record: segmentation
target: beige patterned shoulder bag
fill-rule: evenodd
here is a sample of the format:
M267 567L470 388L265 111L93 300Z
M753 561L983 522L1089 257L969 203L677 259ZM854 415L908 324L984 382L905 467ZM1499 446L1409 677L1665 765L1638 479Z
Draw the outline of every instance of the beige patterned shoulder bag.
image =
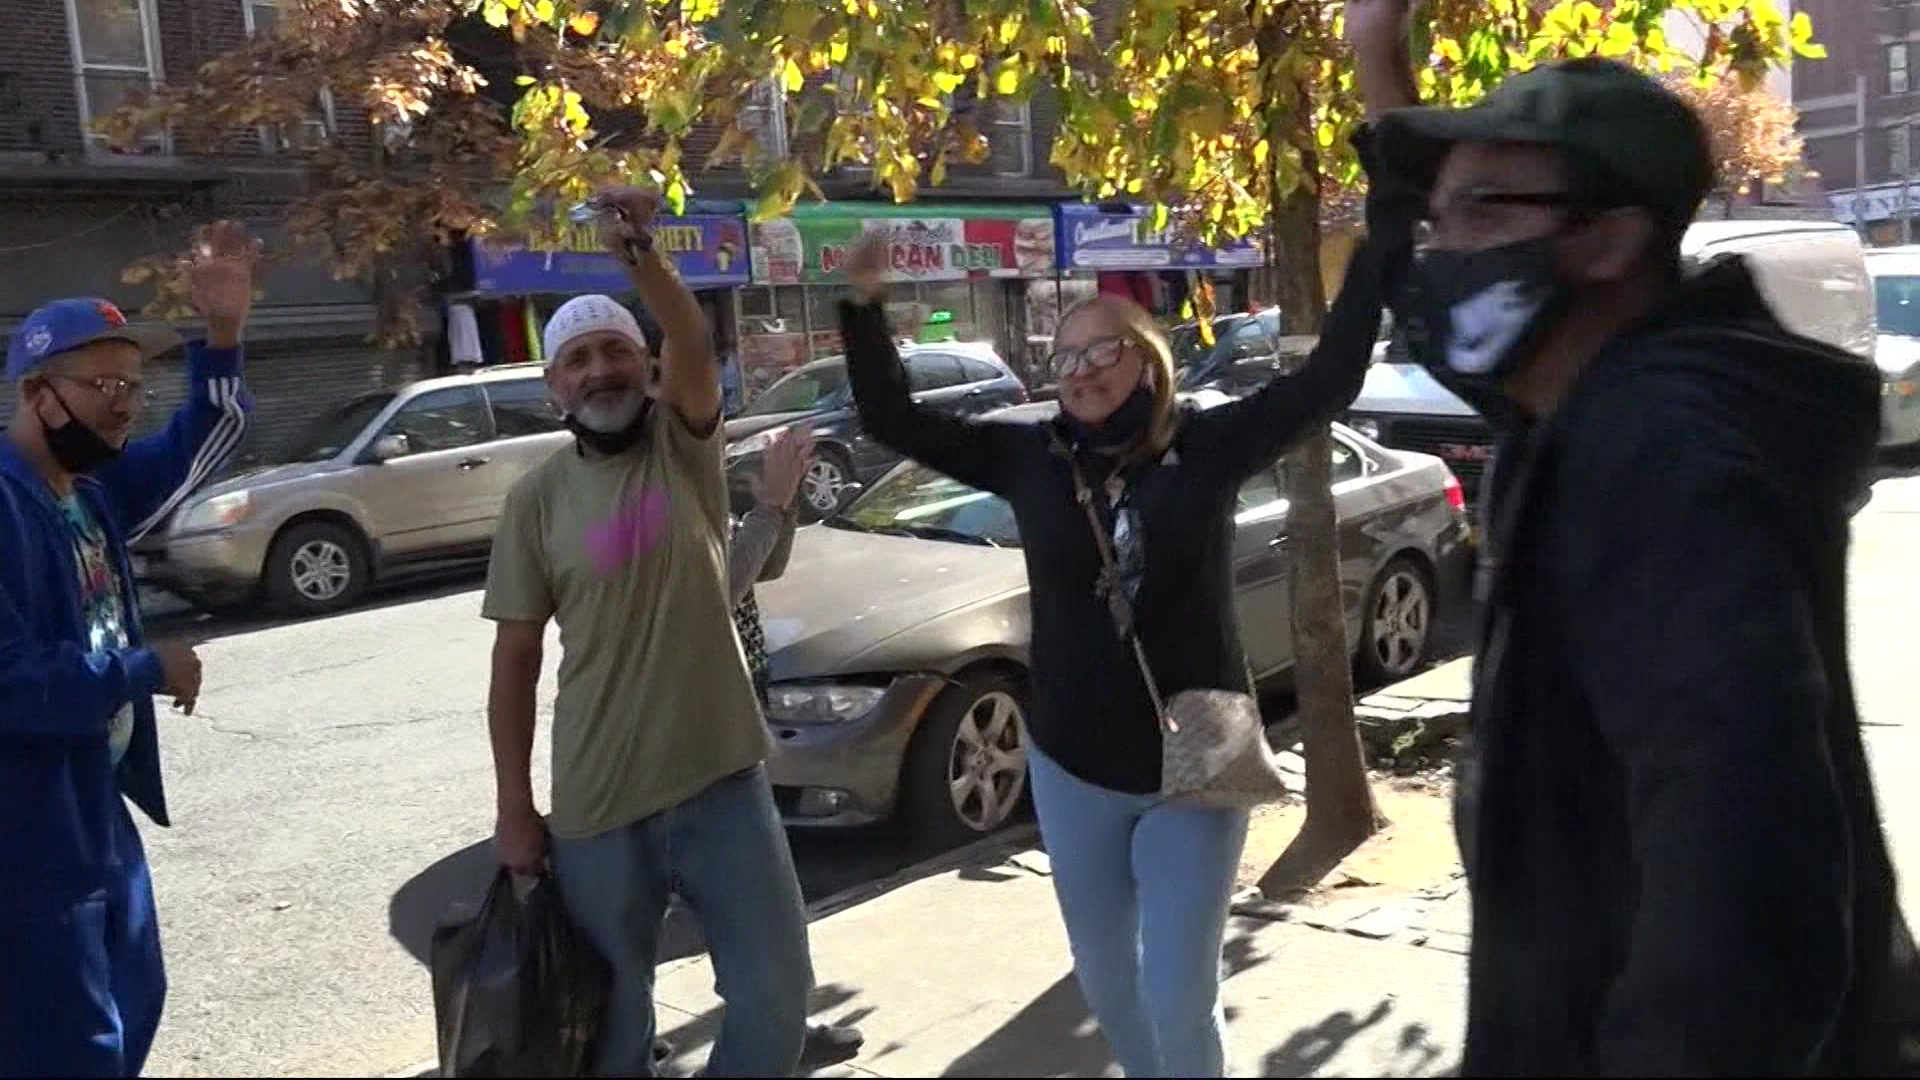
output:
M1086 483L1078 463L1068 456L1077 499L1086 516L1103 566L1098 587L1118 631L1130 646L1161 725L1163 754L1161 795L1169 800L1206 809L1241 810L1282 800L1290 794L1267 740L1258 704L1252 694L1218 689L1191 689L1163 699L1133 622L1131 604L1121 584L1111 536L1094 503L1095 495Z

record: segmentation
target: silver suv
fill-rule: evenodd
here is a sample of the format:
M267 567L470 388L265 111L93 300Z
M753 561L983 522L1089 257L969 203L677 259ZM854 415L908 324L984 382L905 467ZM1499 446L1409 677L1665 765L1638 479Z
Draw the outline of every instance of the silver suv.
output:
M538 365L517 365L425 381L352 399L317 418L277 456L279 463L240 474L202 490L135 548L137 571L144 579L208 611L242 610L262 601L290 614L319 614L350 606L373 581L485 556L507 492L519 478L569 441Z

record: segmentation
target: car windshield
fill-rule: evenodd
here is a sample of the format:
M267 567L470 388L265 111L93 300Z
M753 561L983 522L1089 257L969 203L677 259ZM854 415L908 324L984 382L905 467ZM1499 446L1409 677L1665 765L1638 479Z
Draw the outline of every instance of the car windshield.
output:
M1900 275L1875 277L1876 317L1880 332L1885 333L1920 338L1920 276Z
M287 446L280 459L280 464L315 463L327 460L341 453L354 439L396 396L391 392L378 392L353 399L314 419Z
M1017 547L1020 541L1012 507L1002 498L970 487L918 463L907 463L881 480L842 513L828 522L829 526L853 530L996 547Z
M848 384L847 369L842 361L801 368L777 381L758 396L742 415L758 416L819 410L843 394Z

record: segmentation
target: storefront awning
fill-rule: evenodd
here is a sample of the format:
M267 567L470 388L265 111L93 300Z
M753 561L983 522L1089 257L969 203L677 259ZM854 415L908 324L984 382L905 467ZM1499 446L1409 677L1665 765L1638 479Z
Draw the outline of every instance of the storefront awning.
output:
M1175 270L1256 267L1264 263L1260 247L1248 240L1233 241L1219 247L1209 247L1175 236L1171 230L1154 230L1151 210L1143 207L1114 204L1061 203L1056 206L1059 266L1066 271Z
M975 278L1047 278L1055 273L1054 223L1051 209L1043 205L845 203L798 206L787 216L752 226L753 280L759 284L844 283L846 258L865 234L888 236L890 247L890 280L898 282L956 280Z
M535 249L522 243L483 239L471 240L475 293L492 296L551 294L620 293L632 289L625 270L602 246L596 226L585 225L572 228L557 247ZM740 213L693 213L657 218L654 229L657 246L672 257L683 281L692 288L730 287L749 283L746 219Z

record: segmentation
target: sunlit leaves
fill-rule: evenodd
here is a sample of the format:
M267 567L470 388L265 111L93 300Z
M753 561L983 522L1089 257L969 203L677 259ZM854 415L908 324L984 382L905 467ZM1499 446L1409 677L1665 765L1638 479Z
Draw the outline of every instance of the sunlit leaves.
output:
M745 168L759 193L754 212L775 215L820 192L815 179L858 165L878 192L901 201L988 157L997 112L1038 93L1052 96L1059 123L1046 159L1087 195L1151 204L1165 226L1207 238L1264 234L1272 206L1298 190L1316 194L1328 215L1352 213L1358 170L1348 140L1361 115L1339 26L1340 4L1322 0L1136 0L1098 31L1084 0L320 0L308 0L283 14L285 32L209 62L194 80L102 122L121 141L164 128L182 142L214 145L264 124L298 124L324 89L344 112L410 136L386 173L331 150L310 159L319 178L289 224L290 234L324 250L337 274L372 275L382 253L503 226L537 234L602 182L655 182L676 207L697 193L681 152L701 124L718 134L700 166ZM1414 40L1421 93L1433 103L1468 104L1514 71L1574 54L1612 56L1711 90L1730 71L1743 86L1786 57L1822 55L1806 16L1785 17L1777 0L1426 0ZM483 96L480 75L447 44L455 21L476 16L513 58L517 103L508 115ZM1742 176L1771 177L1783 147L1759 138L1737 159ZM1701 25L1703 45L1684 55L1664 33L1672 12ZM784 147L766 140L774 126L787 133Z

